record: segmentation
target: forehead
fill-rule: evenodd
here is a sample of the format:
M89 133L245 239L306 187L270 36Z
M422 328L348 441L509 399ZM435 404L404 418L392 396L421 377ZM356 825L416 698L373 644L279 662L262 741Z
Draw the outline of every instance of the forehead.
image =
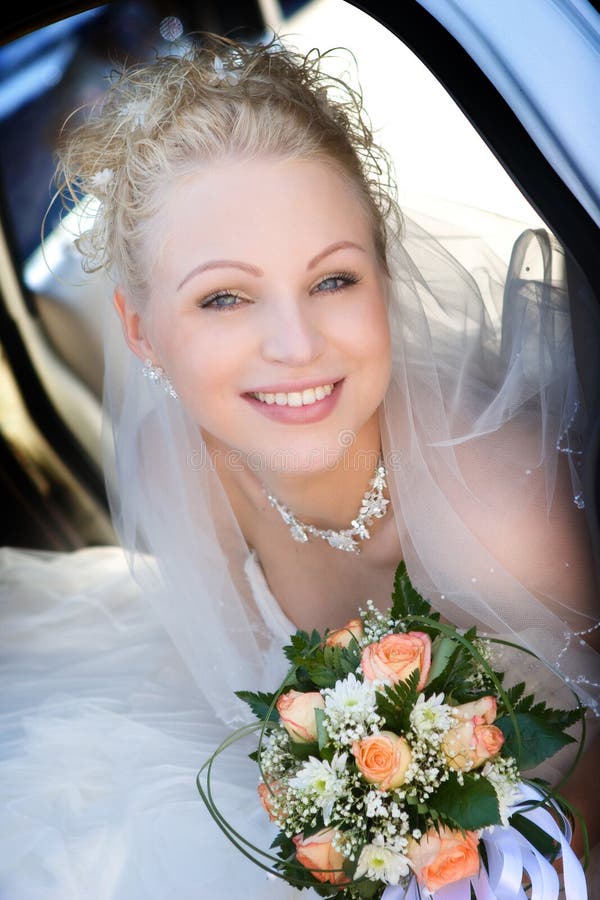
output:
M334 166L319 160L286 160L266 159L228 162L199 168L165 189L159 227L161 248L155 258L158 276L172 282L183 277L185 269L211 258L230 257L267 267L275 260L280 264L297 262L304 270L307 260L315 255L327 244L342 240L350 240L372 249L372 231L368 215L354 185Z

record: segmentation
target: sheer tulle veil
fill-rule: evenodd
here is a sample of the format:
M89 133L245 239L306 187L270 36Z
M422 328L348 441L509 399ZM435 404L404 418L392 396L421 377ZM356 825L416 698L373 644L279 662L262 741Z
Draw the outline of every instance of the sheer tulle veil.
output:
M389 315L393 342L393 376L379 416L391 501L409 574L415 584L449 620L524 644L544 662L537 674L572 704L571 687L586 705L595 706L599 680L596 654L579 635L595 623L589 609L577 614L573 608L582 574L578 559L561 549L559 522L581 519L577 435L584 426L584 411L579 401L567 296L560 267L561 253L546 232L525 231L517 243L507 272L478 239L461 242L470 262L464 266L428 231L406 218L402 237L390 239ZM198 429L179 402L142 376L142 363L126 349L117 317L111 308L106 321L105 444L107 479L114 521L134 573L151 597L174 643L219 716L232 725L246 714L233 692L241 688L272 690L285 669L280 636L255 603L245 570L249 552ZM232 450L227 465L241 465L240 457ZM523 529L523 541L509 540L517 528ZM530 532L535 550L523 547Z

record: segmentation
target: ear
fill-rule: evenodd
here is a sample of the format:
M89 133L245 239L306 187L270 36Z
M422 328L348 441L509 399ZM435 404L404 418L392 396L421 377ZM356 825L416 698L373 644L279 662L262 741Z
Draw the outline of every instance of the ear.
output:
M113 302L122 324L125 341L134 354L143 360L150 359L154 361L154 350L150 341L146 335L142 320L140 315L127 300L120 288L115 288Z

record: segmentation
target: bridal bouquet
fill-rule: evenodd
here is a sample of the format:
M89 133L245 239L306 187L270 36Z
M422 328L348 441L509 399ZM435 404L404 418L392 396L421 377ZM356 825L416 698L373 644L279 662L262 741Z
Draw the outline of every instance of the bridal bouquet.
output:
M565 898L583 900L587 895L583 871L570 846L569 806L540 779L526 780L522 775L574 739L565 730L582 717L583 709L556 710L527 693L524 682L505 689L502 675L491 667L491 641L440 622L439 616L411 585L403 563L397 570L391 609L384 615L370 604L343 628L326 634L297 632L284 651L292 667L282 686L273 694L237 692L259 718L259 724L240 730L213 755L198 777L199 790L220 827L247 856L298 888L311 887L323 897L407 900L426 897L454 900L525 898L528 883L534 896L550 900L559 896L559 879L551 860L562 854ZM232 829L219 812L209 787L214 758L236 739L254 729L260 733L258 749L250 755L259 767L258 799L279 831L269 852L258 849ZM207 770L206 789L200 776Z

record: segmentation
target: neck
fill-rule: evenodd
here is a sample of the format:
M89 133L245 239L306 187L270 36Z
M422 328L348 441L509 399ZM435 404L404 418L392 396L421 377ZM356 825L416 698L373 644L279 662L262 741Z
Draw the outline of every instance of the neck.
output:
M288 507L297 519L320 528L343 529L349 527L351 521L357 514L362 499L374 475L381 447L377 412L356 437L354 443L349 447L341 448L338 455L329 459L326 467L314 470L293 472L276 470L256 474L248 466L238 471L219 472L235 510L236 498L252 505L255 513L264 512L268 505L265 488L282 504ZM209 451L217 448L213 438L206 440ZM214 455L217 462L223 457L223 453Z

